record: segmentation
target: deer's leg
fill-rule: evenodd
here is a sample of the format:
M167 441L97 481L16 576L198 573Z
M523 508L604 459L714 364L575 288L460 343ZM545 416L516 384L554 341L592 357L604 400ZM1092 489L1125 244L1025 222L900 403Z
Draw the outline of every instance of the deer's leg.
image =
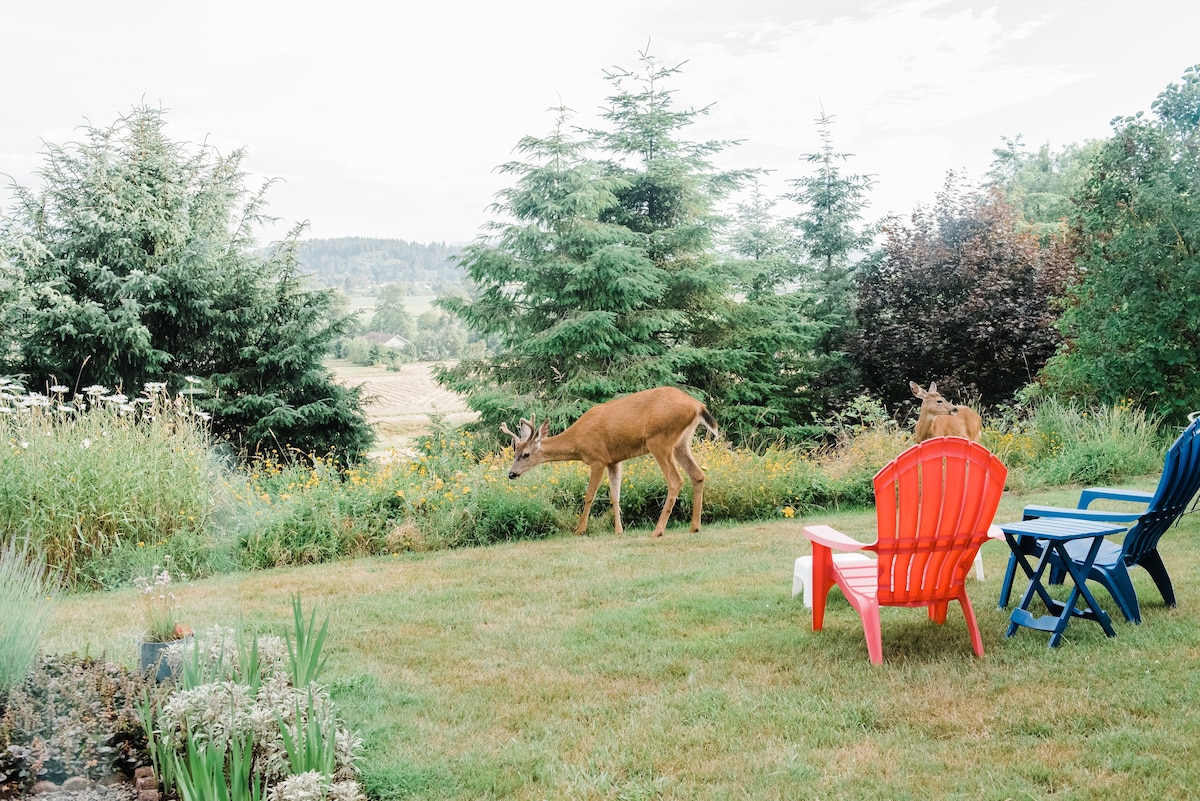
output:
M675 451L675 458L690 477L693 485L693 503L691 532L698 532L701 527L701 516L703 501L703 487L705 479L705 475L691 453L689 440L684 440L677 445Z
M591 466L591 473L589 483L585 495L582 513L575 530L576 536L585 534L593 501L605 471L605 465L598 463Z
M675 465L670 451L664 452L654 451L653 455L666 480L668 493L661 515L651 536L656 537L662 536L665 531L665 527L675 504L682 484L682 478Z
M623 528L620 510L620 492L622 477L622 462L616 462L607 466L610 490L610 495L613 511L615 527L615 533L619 535L623 534Z

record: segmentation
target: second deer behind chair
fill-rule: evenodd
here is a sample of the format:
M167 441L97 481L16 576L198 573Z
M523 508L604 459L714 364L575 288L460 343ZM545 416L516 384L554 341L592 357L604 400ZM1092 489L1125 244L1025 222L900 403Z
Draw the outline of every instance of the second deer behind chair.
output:
M920 413L914 432L914 440L919 443L927 439L940 436L953 436L962 437L976 442L980 441L982 424L980 416L976 412L965 406L953 404L938 393L936 383L932 381L927 391L916 383L910 381L910 387L914 395L922 401Z

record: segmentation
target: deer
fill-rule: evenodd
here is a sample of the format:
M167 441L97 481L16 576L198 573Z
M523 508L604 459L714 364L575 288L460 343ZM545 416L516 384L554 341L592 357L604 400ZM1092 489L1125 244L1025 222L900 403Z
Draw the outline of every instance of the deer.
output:
M516 434L503 422L499 430L512 438L515 456L507 476L513 481L537 464L556 461L582 461L590 467L590 478L585 495L582 513L574 531L576 535L586 534L588 519L600 483L607 470L616 535L624 534L619 503L623 461L650 453L666 478L668 494L651 537L662 537L683 482L676 461L693 481L692 533L700 530L705 475L691 453L691 441L698 426L703 424L712 436L719 437L717 423L705 404L674 387L660 387L630 394L591 407L561 433L549 437L549 420L537 425L536 418L522 419Z
M931 382L928 390L924 390L921 386L910 380L910 387L914 395L922 401L920 413L914 431L914 437L917 443L933 437L944 436L954 436L961 437L980 443L982 423L980 416L974 411L966 406L953 404L938 393L936 382Z

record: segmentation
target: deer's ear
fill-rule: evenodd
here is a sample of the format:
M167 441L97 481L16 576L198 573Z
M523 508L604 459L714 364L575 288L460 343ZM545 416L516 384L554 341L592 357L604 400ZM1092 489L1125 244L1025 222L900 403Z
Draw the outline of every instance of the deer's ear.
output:
M918 398L922 398L926 394L924 390L916 383L910 380L910 388L913 394Z
M931 382L928 391L929 394L933 394L937 393L937 387L936 382Z
M548 435L550 424L548 420L543 422L540 429L538 434L538 438L540 439Z
M518 430L518 435L513 439L522 442L530 438L533 432L531 421L524 419L520 421L521 424Z

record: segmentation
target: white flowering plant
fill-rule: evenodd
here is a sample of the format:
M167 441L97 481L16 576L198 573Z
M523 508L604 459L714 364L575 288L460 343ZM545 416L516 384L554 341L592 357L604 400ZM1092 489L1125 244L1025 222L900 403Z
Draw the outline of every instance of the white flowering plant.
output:
M170 642L192 635L192 629L181 620L181 607L173 591L173 579L168 565L154 565L151 578L141 576L134 578L134 584L140 593L140 603L147 628L144 634L145 642ZM170 555L164 557L164 563L169 563ZM187 578L181 575L180 580Z

